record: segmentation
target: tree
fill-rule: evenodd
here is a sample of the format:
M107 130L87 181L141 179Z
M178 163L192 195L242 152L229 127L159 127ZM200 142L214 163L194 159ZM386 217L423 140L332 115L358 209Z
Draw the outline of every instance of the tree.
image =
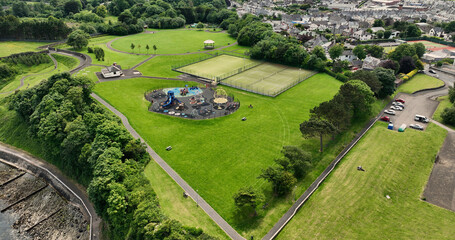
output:
M157 45L153 45L153 49L155 54L156 54L157 47L155 46Z
M380 64L380 67L394 70L394 71L396 74L399 69L399 65L398 63L394 61L389 59L389 60L382 61Z
M389 39L392 34L393 33L389 30L386 30L384 33L384 39Z
M137 46L139 52L140 54L141 45L139 43Z
M147 53L148 55L149 51L150 48L148 44L146 46Z
M340 56L341 56L344 50L343 46L339 45L340 44L335 44L334 46L329 49L329 54L332 60L334 61Z
M400 45L393 51L388 55L389 59L391 59L398 62L405 56L407 56L411 57L415 55L416 55L416 50L414 46L414 45L409 44L405 43Z
M373 27L384 27L385 25L384 21L381 19L376 19L373 24Z
M445 108L441 114L441 116L443 123L450 125L455 126L455 107L453 106L451 107Z
M382 39L384 36L384 31L380 30L381 31L377 31L376 34L377 38Z
M25 2L21 1L17 1L19 2L14 2L12 5L12 11L14 16L21 17L28 17L30 14L30 9L28 5Z
M412 24L408 26L406 30L406 36L409 37L420 37L422 33L420 29L414 24Z
M375 94L376 95L378 94L382 87L382 85L380 81L378 79L375 73L371 71L363 70L359 70L353 73L353 74L350 78L350 80L360 80L366 83Z
M134 17L130 11L130 10L126 9L128 10L123 11L118 17L118 21L119 21L128 25L132 24L136 24L137 23L137 19Z
M371 113L371 105L374 101L374 94L368 85L364 82L360 80L350 80L344 84L340 87L339 94L343 96L347 104L351 105L354 112L354 116L359 117L365 116Z
M448 97L449 95L449 100L452 104L455 103L455 83L454 86L449 86L449 92Z
M378 78L382 85L382 87L378 94L379 99L380 98L384 98L387 96L392 95L395 90L395 75L393 70L379 67L379 68L374 69L373 73L374 72Z
M376 58L382 58L384 50L385 49L381 46L377 45L366 45L365 48L368 53L372 56Z
M401 73L405 73L406 74L410 72L416 68L416 66L412 57L408 56L405 56L400 60L399 65L400 63L400 68L399 72Z
M293 172L294 176L298 179L303 178L312 165L312 161L311 154L296 146L284 146L282 150L282 154L284 155L282 159L277 159L276 162L282 166L285 170L289 170Z
M202 30L204 28L204 24L201 22L199 22L196 27L197 29Z
M99 47L95 47L94 49L94 53L97 60L100 61L104 61L104 58L105 54L103 49Z
M95 8L94 13L103 18L106 17L107 14L107 10L105 6L103 5L99 5L99 6Z
M415 49L416 55L417 53L418 58L422 58L425 53L426 49L424 44L420 43L417 43L413 44L413 45Z
M319 58L324 61L328 60L327 59L325 52L325 50L320 46L315 46L312 52L312 55L314 55L318 58Z
M357 45L353 50L353 54L361 60L365 59L366 55L365 47L362 45Z
M248 187L244 187L239 189L238 192L233 195L234 200L235 204L239 209L250 212L250 211L254 211L255 215L257 215L256 211L256 207L262 203L264 199L264 196L258 191L252 187Z
M261 178L266 180L271 183L272 183L274 192L279 195L283 195L289 192L295 184L297 180L296 179L293 175L293 174L278 167L270 167L264 170L263 168L262 172L258 178Z
M131 43L130 47L132 50L134 54L134 50L135 46L134 43Z
M331 123L328 121L321 119L314 118L310 118L310 119L300 124L300 130L302 134L305 138L309 138L318 137L320 138L320 152L323 152L323 135L332 134L336 133L337 131L336 127Z
M70 0L64 4L64 10L66 15L70 14L71 13L75 14L80 12L81 8L82 10L82 5L80 1L78 0Z
M90 37L90 35L85 32L81 30L74 30L69 36L67 42L67 44L71 46L77 50L79 50L88 45L88 41Z

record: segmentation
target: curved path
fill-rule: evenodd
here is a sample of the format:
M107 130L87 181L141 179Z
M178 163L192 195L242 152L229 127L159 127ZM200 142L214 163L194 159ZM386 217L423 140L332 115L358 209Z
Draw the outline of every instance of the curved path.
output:
M16 149L6 144L0 143L0 152L3 154L11 155L23 161L28 165L29 164L42 169L58 181L75 196L83 204L82 208L83 207L89 215L90 229L90 240L99 240L99 234L97 234L101 232L100 226L101 220L93 207L85 190L76 183L71 180L67 177L57 168L53 165L43 160L36 158L24 151Z
M274 239L285 226L293 217L297 212L300 208L306 201L318 188L322 182L326 179L336 166L343 158L356 144L364 135L374 124L379 118L382 114L384 110L389 108L391 104L388 104L375 118L370 121L354 139L331 163L299 198L291 207L280 219L273 227L263 238L263 240L269 240ZM423 99L427 100L434 101L436 97L443 96L448 94L448 86L454 84L455 78L443 73L439 73L439 79L445 82L445 86L435 90L434 89L426 90L420 92L412 95L421 97ZM439 123L432 120L436 124L446 129L448 128Z
M175 171L154 151L134 129L129 123L128 119L120 112L100 97L94 93L90 95L120 118L123 124L133 137L141 140L146 146L147 151L150 155L171 178L199 205L214 221L231 239L238 240L245 239L240 235L205 201L205 200Z
M58 66L58 62L56 60L51 54L52 53L48 53L48 55L51 59L53 61L54 67L52 70L48 71L43 73L31 74L24 76L20 79L20 84L16 89L6 92L0 92L0 94L7 94L12 93L24 86L24 83L25 79L29 77L42 75L50 73L56 70Z

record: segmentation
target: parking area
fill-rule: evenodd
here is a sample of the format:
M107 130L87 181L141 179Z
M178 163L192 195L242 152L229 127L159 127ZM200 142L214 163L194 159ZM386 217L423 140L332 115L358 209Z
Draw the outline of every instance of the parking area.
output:
M420 95L411 95L402 93L398 93L395 99L400 98L404 100L405 102L403 111L395 110L396 115L391 115L383 113L381 117L386 116L390 117L390 119L394 126L394 130L398 130L398 128L403 124L405 124L408 129L410 124L418 124L424 127L424 130L429 123L424 123L415 121L414 118L416 114L426 116L424 117L431 118L438 105L438 102L434 100L428 98L428 96L424 94ZM390 110L391 105L386 108Z

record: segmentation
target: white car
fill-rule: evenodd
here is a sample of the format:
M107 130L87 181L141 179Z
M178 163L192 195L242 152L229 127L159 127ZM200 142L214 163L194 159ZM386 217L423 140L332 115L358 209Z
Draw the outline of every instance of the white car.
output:
M398 106L403 108L404 110L405 107L403 103L399 102L393 102L392 105L394 106Z
M384 113L391 115L395 115L397 113L393 110L385 110Z
M400 106L391 106L390 109L393 110L403 111L403 108Z

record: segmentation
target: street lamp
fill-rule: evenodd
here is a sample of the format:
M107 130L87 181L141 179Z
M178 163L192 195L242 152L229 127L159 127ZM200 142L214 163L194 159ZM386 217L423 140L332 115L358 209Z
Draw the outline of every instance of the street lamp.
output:
M198 190L195 191L197 192L196 199L197 207L199 207L198 202L199 195L198 194Z

